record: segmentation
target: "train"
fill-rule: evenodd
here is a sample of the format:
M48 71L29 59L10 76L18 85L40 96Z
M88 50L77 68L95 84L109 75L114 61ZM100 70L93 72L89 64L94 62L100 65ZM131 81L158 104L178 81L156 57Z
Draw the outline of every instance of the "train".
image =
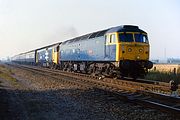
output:
M153 66L153 62L149 61L150 46L147 33L141 29L137 26L131 25L120 25L122 26L113 27L95 32L76 37L72 39L67 40L47 46L16 55L12 57L12 62L23 64L33 65L40 66L72 72L79 72L87 74L97 75L101 75L114 78L119 77L130 77L135 79L138 78L144 78L147 73L149 68L150 70Z

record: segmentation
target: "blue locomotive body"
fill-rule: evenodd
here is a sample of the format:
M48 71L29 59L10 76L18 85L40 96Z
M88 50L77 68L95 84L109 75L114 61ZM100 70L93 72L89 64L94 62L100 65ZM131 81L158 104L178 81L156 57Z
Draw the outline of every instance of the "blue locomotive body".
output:
M72 40L67 41L63 42L60 46L60 61L115 61L116 57L116 54L113 53L116 53L116 45L111 45L113 46L106 45L106 41L105 36L101 36L99 37L98 37L90 39Z
M67 41L63 42L60 46L60 61L104 61L111 60L111 61L115 60L115 56L106 56L106 52L105 49L106 47L105 42L105 37L103 36L99 37L90 39L76 40ZM115 49L110 48L113 49L110 51L115 52Z
M52 48L50 47L45 47L45 48L37 50L37 59L36 63L40 65L48 67L52 62Z
M42 50L38 50L37 53L37 58L38 62L36 62L40 65L43 65L43 63L46 63L46 58L45 60L46 54L45 56L46 50L47 49L40 49Z

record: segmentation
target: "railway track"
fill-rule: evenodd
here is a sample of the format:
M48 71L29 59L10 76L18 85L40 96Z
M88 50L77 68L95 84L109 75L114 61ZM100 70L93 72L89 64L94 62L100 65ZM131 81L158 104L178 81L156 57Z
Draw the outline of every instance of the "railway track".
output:
M111 92L114 95L120 99L147 107L153 108L156 109L170 113L178 117L180 117L180 97L175 98L168 95L170 92L168 84L159 82L150 82L144 83L135 81L123 80L116 80L109 78L99 79L99 77L87 75L79 73L75 73L56 70L49 69L45 68L34 67L18 65L14 65L12 66L16 67L40 74L44 76L48 76L58 80L72 84L89 88L94 88L103 90Z

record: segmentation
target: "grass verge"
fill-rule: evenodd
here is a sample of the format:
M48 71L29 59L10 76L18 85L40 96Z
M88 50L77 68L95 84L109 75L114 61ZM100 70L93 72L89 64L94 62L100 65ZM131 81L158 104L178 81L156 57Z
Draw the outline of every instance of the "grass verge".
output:
M7 68L3 65L0 65L0 78L5 79L3 80L8 80L14 83L14 84L18 81L11 75L15 75L14 74L11 69Z
M169 82L170 80L174 80L179 83L180 83L180 74L179 73L175 74L174 74L171 72L165 72L155 71L151 71L146 75L145 79L154 80L162 82Z

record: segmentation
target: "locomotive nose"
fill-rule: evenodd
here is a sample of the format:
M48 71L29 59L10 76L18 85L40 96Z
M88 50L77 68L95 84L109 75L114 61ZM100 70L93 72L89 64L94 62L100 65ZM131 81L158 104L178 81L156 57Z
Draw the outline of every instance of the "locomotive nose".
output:
M122 50L125 51L121 53L124 53L122 55L124 59L131 60L147 60L149 56L149 55L146 49L147 49L148 46L140 45L142 44L136 44L138 43L134 44L133 43L130 45L123 45Z

